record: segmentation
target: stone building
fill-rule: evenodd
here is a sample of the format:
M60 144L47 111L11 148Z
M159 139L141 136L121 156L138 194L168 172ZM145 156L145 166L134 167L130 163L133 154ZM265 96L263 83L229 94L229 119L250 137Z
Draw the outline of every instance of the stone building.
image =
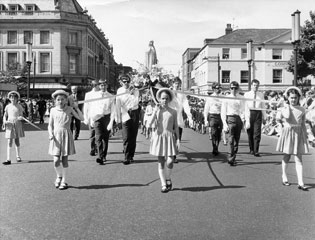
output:
M19 63L23 66L27 60L27 46L30 42L32 45L30 88L31 95L35 95L40 94L48 96L56 89L69 87L69 85L77 85L85 91L90 80L104 78L108 79L114 85L115 75L110 67L115 69L116 63L114 59L113 52L103 31L97 27L96 22L86 9L85 11L76 0L1 0L0 5L0 69L5 71L8 65L12 63Z

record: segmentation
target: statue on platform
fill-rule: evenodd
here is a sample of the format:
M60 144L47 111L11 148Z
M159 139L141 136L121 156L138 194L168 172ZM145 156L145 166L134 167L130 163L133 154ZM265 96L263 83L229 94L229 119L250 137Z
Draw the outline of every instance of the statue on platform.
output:
M146 50L145 57L145 65L147 69L151 71L152 70L152 66L157 64L158 60L157 61L157 56L156 51L154 45L154 41L150 41L149 44L149 48L147 52Z

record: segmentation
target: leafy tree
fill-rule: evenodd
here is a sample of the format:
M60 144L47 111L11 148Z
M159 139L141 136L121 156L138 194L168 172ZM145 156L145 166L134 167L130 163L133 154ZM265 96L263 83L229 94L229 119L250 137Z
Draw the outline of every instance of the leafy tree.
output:
M306 20L305 22L305 26L302 26L301 31L301 39L297 49L298 54L297 57L297 74L298 78L302 78L307 76L310 75L315 76L315 10L313 13L311 10L310 15L311 20ZM288 71L293 73L294 71L294 65L295 61L294 52L288 63L289 65L287 69Z
M7 65L7 70L5 71L0 71L0 83L10 83L16 85L19 91L22 90L26 89L27 86L26 75L28 71L28 69L27 65L21 66L21 64L19 63L11 63Z

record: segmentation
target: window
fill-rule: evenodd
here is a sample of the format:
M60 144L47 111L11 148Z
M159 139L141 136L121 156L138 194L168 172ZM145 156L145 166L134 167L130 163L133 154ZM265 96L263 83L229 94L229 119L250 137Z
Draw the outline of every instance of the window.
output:
M222 58L225 59L229 59L230 57L230 49L228 48L223 48L222 51Z
M247 59L247 49L246 48L242 48L241 51L241 59Z
M28 42L32 43L33 41L33 32L31 31L24 31L24 44L27 44Z
M273 83L282 83L282 69L273 69Z
M241 71L240 74L241 74L240 79L240 83L248 83L249 78L248 71Z
M49 44L49 39L50 35L49 31L40 31L40 44Z
M272 59L282 59L282 49L273 49L272 52Z
M222 71L222 83L230 83L230 71Z
M7 57L8 55L8 60L7 64L10 66L15 65L13 64L17 64L17 53L8 53Z
M0 50L0 71L3 71L3 67L2 58L2 53Z
M77 72L77 55L74 54L70 54L69 57L69 73L72 74L76 74Z
M40 72L50 72L50 53L40 53Z
M14 4L15 5L9 5L9 15L15 15L18 13L16 13L18 10L18 5Z
M72 45L77 46L77 33L75 32L70 32L69 35L69 45Z
M17 31L8 31L8 38L7 40L8 44L17 44Z

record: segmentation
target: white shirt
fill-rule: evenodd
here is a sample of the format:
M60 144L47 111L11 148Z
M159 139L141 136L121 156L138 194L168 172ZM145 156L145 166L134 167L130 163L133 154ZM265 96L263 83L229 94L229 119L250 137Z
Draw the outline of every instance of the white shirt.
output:
M260 101L245 101L245 119L248 120L249 120L250 114L250 110L259 109L264 109L266 108L264 103ZM244 94L244 98L253 99L255 99L255 95L254 91L249 91ZM256 99L263 100L264 100L264 94L258 91L256 93ZM266 111L262 111L263 117L264 119L266 114L266 113L264 112Z
M125 88L126 87L120 87L117 91L117 95L125 93L127 94L125 94L116 98L117 114L117 122L125 122L130 119L130 117L128 113L129 110L137 110L139 106L139 90L135 88L133 91L133 94L130 94L130 90Z
M245 119L244 114L245 110L245 106L244 101L240 100L224 99L222 102L221 115L221 119L222 117L223 124L226 124L226 119L228 115L239 115L243 122ZM236 98L244 98L242 95L238 94L235 95L237 96L233 96L233 94L226 95L226 97Z
M221 99L211 98L207 98L206 101L204 109L204 117L206 122L207 120L208 114L219 114L221 113L222 101ZM221 96L215 93L214 93L210 96Z

